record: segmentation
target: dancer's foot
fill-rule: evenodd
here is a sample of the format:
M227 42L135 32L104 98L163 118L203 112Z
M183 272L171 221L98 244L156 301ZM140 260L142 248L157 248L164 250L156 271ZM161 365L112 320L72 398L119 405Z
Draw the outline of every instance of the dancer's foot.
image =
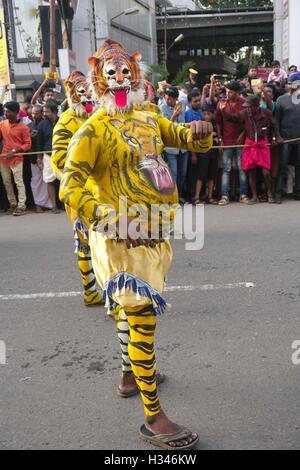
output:
M99 292L95 290L96 291L89 291L85 292L84 297L84 303L86 307L100 305L104 303L103 301L103 297L102 293Z
M131 372L127 372L122 374L120 385L118 387L118 394L123 397L129 397L137 394L138 392L138 388L135 379L134 374Z
M135 378L132 372L127 372L122 374L120 385L118 387L118 395L124 398L128 398L138 394L139 390L135 380ZM157 373L156 375L156 379L157 385L158 385L165 381L166 376L163 374Z
M198 440L198 434L193 432L185 430L174 422L170 421L163 411L161 410L158 414L150 417L146 417L145 425L141 429L143 438L144 438L153 444L165 448L162 444L166 444L170 448L178 449L192 446L196 444ZM176 438L176 434L179 435L183 433L184 437ZM170 435L170 440L167 439L165 435ZM160 435L164 435L163 439L158 438ZM147 431L150 431L149 435L147 437Z

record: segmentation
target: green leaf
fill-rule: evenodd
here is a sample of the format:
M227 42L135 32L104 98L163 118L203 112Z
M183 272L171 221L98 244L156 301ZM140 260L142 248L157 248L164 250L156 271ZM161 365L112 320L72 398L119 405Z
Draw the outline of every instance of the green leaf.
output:
M191 68L195 68L195 63L192 61L186 61L178 71L175 78L173 82L173 84L177 86L181 86L185 84L188 78L189 74L189 69Z
M156 90L158 86L158 82L161 81L167 80L169 74L165 66L161 64L154 64L149 67L149 77L152 84L155 90Z

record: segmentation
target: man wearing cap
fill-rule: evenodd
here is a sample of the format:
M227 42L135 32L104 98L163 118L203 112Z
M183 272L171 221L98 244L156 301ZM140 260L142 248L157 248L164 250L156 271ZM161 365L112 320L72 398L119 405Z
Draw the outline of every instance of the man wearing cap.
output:
M15 216L19 216L25 214L25 204L26 198L25 187L23 181L23 153L27 151L31 148L31 141L29 128L23 123L18 115L20 108L19 103L14 101L10 101L4 104L4 108L5 120L0 122L0 137L3 141L3 147L0 167L2 178L7 194L10 206L8 212ZM18 192L18 204L15 194L11 178L11 173L13 173L14 179Z
M189 93L193 91L195 88L199 88L198 77L198 71L192 68L190 68L189 71L189 79L185 84L187 88Z
M262 168L262 172L268 192L268 203L274 203L271 185L271 160L268 136L268 131L270 131L272 136L273 141L275 141L275 120L270 110L261 108L260 105L260 98L257 96L249 96L243 105L244 110L234 115L227 114L225 108L227 103L223 102L220 103L220 109L224 117L231 122L241 125L244 129L246 140L242 155L242 169L249 172L249 178L252 195L251 203L255 203L259 202L256 185L256 171L257 167Z
M276 105L276 132L278 144L281 144L279 173L276 190L276 195L275 199L278 204L282 203L283 188L285 181L288 163L291 156L294 156L295 172L295 199L300 201L300 140L293 143L284 143L285 140L295 139L300 137L300 72L295 72L289 76L288 81L290 92L278 98Z
M221 101L220 101L217 108L217 113L216 117L218 137L220 146L228 146L242 144L244 143L244 129L240 122L233 122L227 118L229 116L233 116L244 110L243 104L246 101L240 97L241 86L238 81L233 80L226 85L227 93L227 97L222 108L225 108L223 113L220 106ZM236 158L239 172L240 192L240 203L249 204L249 200L247 196L247 184L246 175L242 168L242 148L227 148L223 150L223 164L222 187L222 196L219 205L224 206L229 204L230 182L230 175L234 158Z

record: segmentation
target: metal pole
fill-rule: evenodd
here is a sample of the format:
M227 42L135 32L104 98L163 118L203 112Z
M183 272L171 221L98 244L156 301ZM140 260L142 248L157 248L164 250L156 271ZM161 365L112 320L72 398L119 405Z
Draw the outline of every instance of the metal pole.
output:
M165 10L164 30L164 58L166 69L167 67L167 56L168 52L167 43L167 0L165 0L164 4Z
M96 9L95 2L96 1L92 0L92 21L93 37L94 47L94 51L92 51L93 54L97 49L97 42L96 25Z
M51 78L55 78L56 68L57 57L56 54L56 21L55 0L50 0L50 72Z
M8 3L8 0L4 0L2 1L4 13L5 27L7 44L9 57L9 69L10 83L15 84L14 61L15 60L12 36L13 18L13 14L12 5ZM11 95L13 100L16 100L16 89L11 89Z

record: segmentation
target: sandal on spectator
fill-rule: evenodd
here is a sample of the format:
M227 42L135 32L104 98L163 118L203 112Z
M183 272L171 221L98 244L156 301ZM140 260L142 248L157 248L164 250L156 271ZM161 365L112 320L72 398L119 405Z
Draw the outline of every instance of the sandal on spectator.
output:
M213 198L208 198L206 202L208 203L206 204L217 205L218 205L218 201Z
M50 212L52 214L59 214L62 212L56 207L55 207L51 209Z
M13 216L20 216L25 215L26 211L25 213L25 208L21 208L17 207L13 212Z
M240 203L248 205L253 205L259 202L259 200L257 199L250 199L245 195L240 197Z
M203 204L200 199L195 198L192 200L192 204L196 206L198 205L202 205Z
M229 197L227 196L222 196L221 200L218 203L218 205L223 206L225 206L229 204Z

